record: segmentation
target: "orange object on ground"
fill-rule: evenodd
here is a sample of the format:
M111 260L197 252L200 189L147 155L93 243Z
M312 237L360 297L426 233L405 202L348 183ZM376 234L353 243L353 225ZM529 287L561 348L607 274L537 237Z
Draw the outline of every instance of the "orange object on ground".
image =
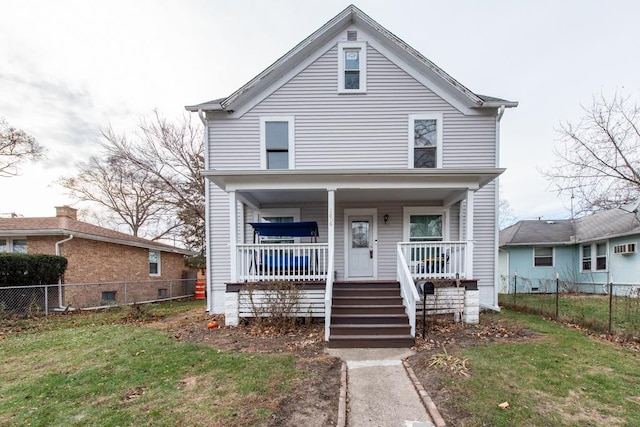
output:
M196 280L195 289L195 299L205 299L205 281L203 280Z
M207 328L210 329L218 328L219 326L218 322L216 321L212 321L207 324Z

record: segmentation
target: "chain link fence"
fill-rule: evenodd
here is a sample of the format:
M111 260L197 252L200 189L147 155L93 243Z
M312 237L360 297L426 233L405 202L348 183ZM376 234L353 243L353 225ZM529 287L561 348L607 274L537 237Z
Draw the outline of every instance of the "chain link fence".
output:
M121 305L150 303L190 297L194 296L196 279L181 279L177 280L159 280L95 283L0 287L0 320L9 318L42 315L48 315L55 312L83 309L98 309Z
M629 340L640 342L640 285L620 284L611 283L607 284L569 282L558 279L535 279L518 276L512 276L502 279L508 279L508 294L499 294L499 302L502 306L516 310L544 315L566 323L573 323L600 333L614 334Z

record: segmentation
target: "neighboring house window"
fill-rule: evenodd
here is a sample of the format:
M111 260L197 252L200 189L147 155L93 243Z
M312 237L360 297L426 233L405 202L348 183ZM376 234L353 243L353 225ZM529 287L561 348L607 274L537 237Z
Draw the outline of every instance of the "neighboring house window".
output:
M27 253L27 239L6 239L0 239L0 253Z
M534 267L553 267L553 247L535 247L534 250Z
M607 245L606 243L598 243L594 244L582 245L582 271L603 271L607 270L607 260L608 256ZM595 253L595 263L593 259Z
M365 93L366 91L366 42L341 42L338 46L338 93Z
M159 288L158 291L158 298L164 298L168 296L167 289L165 288Z
M598 271L607 270L607 247L606 243L600 243L595 245L596 247L596 270Z
M294 117L286 117L261 117L260 121L261 133L261 165L262 169L294 169Z
M419 115L409 115L409 168L436 168L441 167L442 161L442 114L424 114Z
M112 302L116 301L116 291L103 291L102 294L101 300L104 302Z
M583 245L582 248L582 270L585 271L590 271L591 269L592 262L591 251L591 245Z
M160 252L158 251L150 250L149 253L149 274L153 276L159 276L160 274Z

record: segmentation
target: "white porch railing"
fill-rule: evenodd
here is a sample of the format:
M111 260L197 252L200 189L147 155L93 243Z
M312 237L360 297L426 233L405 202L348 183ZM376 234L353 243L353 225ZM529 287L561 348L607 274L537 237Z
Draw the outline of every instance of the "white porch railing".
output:
M328 244L310 243L306 244L238 244L236 257L237 273L237 279L241 282L249 282L283 280L323 280L327 279L328 265Z
M462 241L440 241L436 242L413 242L409 243L405 242L398 243L398 250L401 251L407 263L408 268L413 279L422 279L455 278L457 273L462 278L470 278L471 272L471 243Z
M398 244L397 253L397 278L400 283L400 287L406 314L408 316L411 329L411 335L415 337L416 329L416 305L419 300L419 295L404 253L400 243Z

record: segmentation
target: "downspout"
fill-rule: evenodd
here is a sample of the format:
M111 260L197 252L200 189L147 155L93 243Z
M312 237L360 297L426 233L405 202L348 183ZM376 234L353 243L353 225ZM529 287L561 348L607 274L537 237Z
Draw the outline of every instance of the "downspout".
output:
M494 285L493 306L485 307L500 312L500 308L498 304L498 294L499 272L499 258L498 254L499 242L499 193L500 189L499 184L499 176L496 179L495 213L496 211L495 220L495 226L494 247L496 248L494 260ZM496 161L495 166L499 168L500 162L500 121L506 109L505 105L501 105L498 110L496 117L496 131L495 144L496 150L495 155Z
M58 280L58 288L59 304L59 308L65 310L68 308L64 306L63 307L62 288L62 279L61 276ZM71 233L68 238L62 240L55 243L55 252L56 256L60 256L60 245L69 241L73 239L74 236Z
M210 239L210 210L209 206L210 194L209 184L205 179L205 256L206 278L207 300L207 312L214 315L213 304L212 277L210 258L211 254ZM204 126L204 130L203 134L205 155L204 159L205 161L205 170L209 170L209 156L208 133L208 123L206 119L206 113L199 109L197 113L199 118Z

